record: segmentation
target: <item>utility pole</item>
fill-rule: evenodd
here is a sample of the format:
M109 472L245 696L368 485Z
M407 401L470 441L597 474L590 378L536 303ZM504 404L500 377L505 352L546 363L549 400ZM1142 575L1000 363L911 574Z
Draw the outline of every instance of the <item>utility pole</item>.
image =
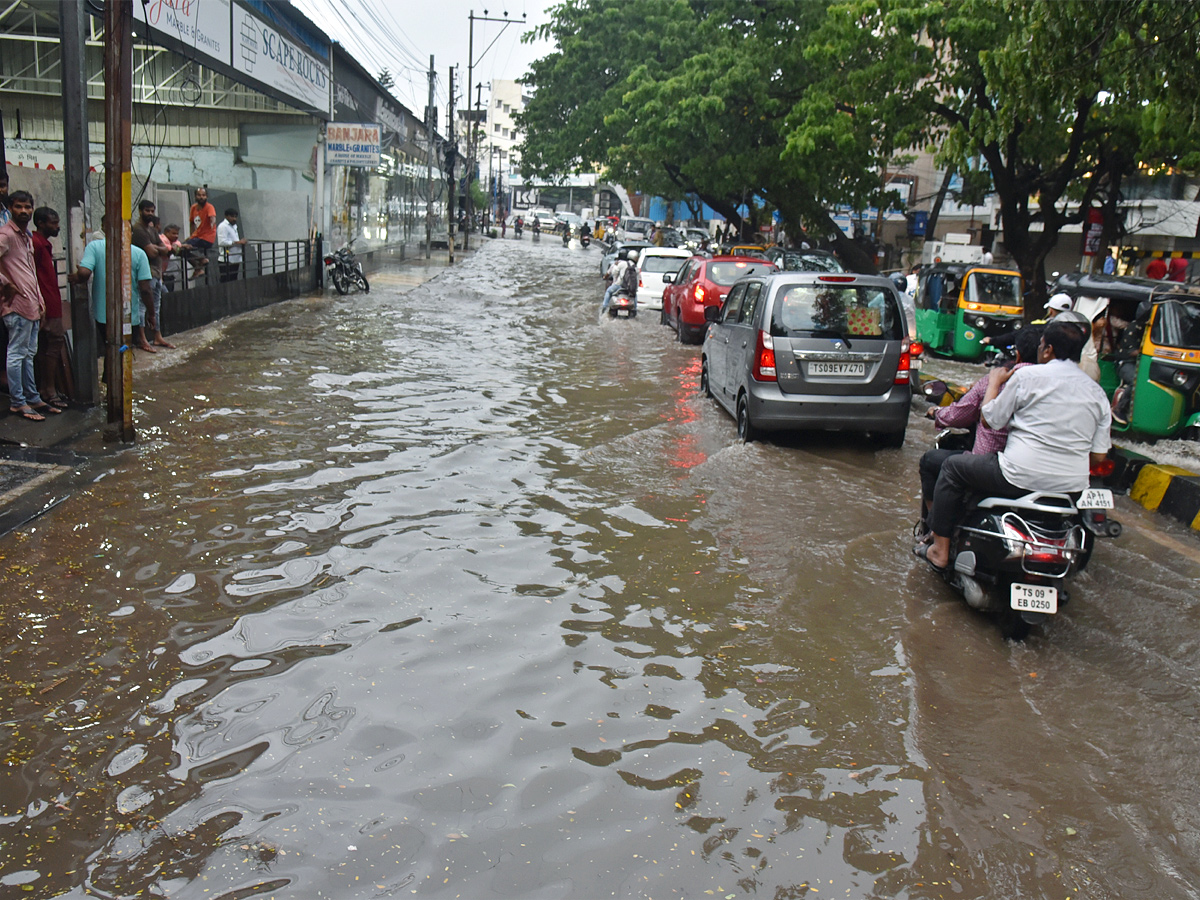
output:
M429 85L428 90L428 104L426 110L427 162L428 169L427 180L426 250L424 258L431 259L432 227L433 181L434 110L435 75L434 64L434 55L431 54L428 76Z
M455 94L454 65L449 70L449 91L447 127L448 133L448 148L445 155L445 168L448 184L448 229L449 241L448 264L453 265L455 261L455 237L454 232L456 213L456 185L455 170L457 159L457 137L455 125Z
M104 7L105 46L104 50L105 88L106 329L107 421L104 440L131 443L135 438L132 413L132 331L126 304L131 300L131 229L130 222L132 199L131 169L132 141L132 0L109 0Z
M467 178L467 195L466 199L467 213L467 231L472 230L474 219L473 192L471 187L476 175L478 168L479 137L478 124L481 119L481 95L482 83L478 83L477 88L477 97L475 107L475 121L472 126L472 135L473 139L471 155L472 159L468 169ZM468 86L468 104L469 102L469 84Z
M60 40L63 108L66 205L63 216L65 228L64 241L69 272L75 272L82 257L89 207L87 176L89 168L89 148L87 134L85 74L83 63L87 14L86 5L75 0L60 0ZM91 325L93 315L86 286L69 285L68 290L72 323L82 323L73 329L73 377L76 398L90 405L98 405L100 393L97 362L98 354L96 331Z
M469 14L469 32L468 77L466 84L466 98L468 112L470 108L470 99L469 94L475 61L473 46L473 36L475 21L503 23L503 26L489 45L480 55L480 60L487 53L511 23L517 20L510 20L505 12L504 18L487 17L485 9L485 16L476 17L472 10ZM468 144L468 166L465 183L466 187L466 205L468 216L468 227L463 234L464 252L467 248L468 236L472 219L472 209L471 186L476 167L475 136L476 121L469 121ZM522 13L522 20L526 20L526 13ZM475 114L478 115L478 101Z

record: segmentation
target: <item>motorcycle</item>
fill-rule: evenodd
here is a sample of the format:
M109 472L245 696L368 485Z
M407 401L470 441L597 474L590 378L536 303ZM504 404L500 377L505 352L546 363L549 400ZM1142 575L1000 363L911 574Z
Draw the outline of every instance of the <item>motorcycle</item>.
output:
M608 310L609 318L635 318L637 314L637 305L636 296L632 296L623 290L619 290L612 296Z
M324 257L324 262L329 279L333 284L338 293L344 295L348 293L351 286L357 286L364 292L369 292L369 283L363 272L361 263L357 261L354 254L348 245Z
M521 238L523 231L523 221L519 218L514 224L514 232L517 239Z
M1067 580L1087 567L1097 537L1118 538L1122 525L1107 514L1113 507L1112 491L1101 486L1103 478L1113 473L1113 460L1107 459L1091 468L1091 486L1075 501L1068 494L1035 491L1017 498L981 497L951 536L951 562L942 572L943 580L961 594L970 608L998 615L1005 638L1022 641L1034 625L1045 623L1070 601ZM938 434L937 447L958 449L964 436L948 429Z

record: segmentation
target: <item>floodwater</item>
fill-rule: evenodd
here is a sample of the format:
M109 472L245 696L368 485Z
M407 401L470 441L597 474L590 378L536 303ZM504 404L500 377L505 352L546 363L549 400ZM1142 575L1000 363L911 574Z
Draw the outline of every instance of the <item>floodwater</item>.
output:
M1 540L0 895L29 897L312 898L891 897L1188 898L1200 895L1200 548L1192 535L1121 501L1125 535L1100 547L1062 616L1022 645L1005 642L989 619L971 613L909 555L918 459L933 430L915 415L903 451L875 451L855 438L819 435L739 446L731 419L698 394L699 348L676 345L655 316L597 324L599 253L501 240L416 288L402 266L376 275L371 294L297 300L236 320L209 346L145 380L140 444L99 464L87 486L32 525Z

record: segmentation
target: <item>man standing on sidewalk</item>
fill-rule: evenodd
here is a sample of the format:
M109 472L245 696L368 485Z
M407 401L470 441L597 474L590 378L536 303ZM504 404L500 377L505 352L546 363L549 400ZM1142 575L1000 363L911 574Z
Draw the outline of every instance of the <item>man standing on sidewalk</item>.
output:
M246 244L246 240L239 238L237 229L238 213L236 209L230 208L225 210L225 217L217 229L217 243L220 250L220 279L222 283L237 280L242 261L242 247Z
M48 207L39 207L34 211L33 220L35 227L32 238L35 269L46 313L38 333L38 347L35 363L42 398L52 407L63 410L67 407L69 388L64 372L69 371L70 363L67 357L61 293L50 240L58 236L60 229L60 217L56 211Z
M76 271L67 277L70 283L86 284L92 278L90 293L97 330L98 349L103 359L107 358L106 239L102 238L88 244ZM131 245L131 321L135 336L140 330L142 308L152 305L151 274L148 258L145 252L139 248ZM148 352L156 352L143 340L135 345ZM102 218L102 227L106 225L107 216ZM140 296L141 304L137 303Z
M132 226L131 240L133 245L140 248L146 253L151 268L151 291L153 298L152 308L145 311L144 339L148 342L152 336L155 345L173 349L173 345L162 339L160 318L163 287L163 263L166 253L160 239L160 234L157 226L156 207L151 200L142 200L139 204L139 218Z
M34 264L32 240L27 228L33 213L33 198L27 191L16 191L9 198L11 220L0 228L0 314L8 331L7 370L11 412L31 421L45 421L44 410L56 414L62 411L43 402L36 388L34 364L39 326L45 311Z

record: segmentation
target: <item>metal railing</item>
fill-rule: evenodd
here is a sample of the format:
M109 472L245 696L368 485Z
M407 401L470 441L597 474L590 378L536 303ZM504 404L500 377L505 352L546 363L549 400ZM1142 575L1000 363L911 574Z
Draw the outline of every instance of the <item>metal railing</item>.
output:
M173 257L164 271L164 281L171 279L174 283L168 285L174 292L262 276L305 269L312 265L312 243L307 240L279 241L266 241L250 240L242 248L241 261L229 262L227 251L215 247L204 253L192 250L183 257Z

